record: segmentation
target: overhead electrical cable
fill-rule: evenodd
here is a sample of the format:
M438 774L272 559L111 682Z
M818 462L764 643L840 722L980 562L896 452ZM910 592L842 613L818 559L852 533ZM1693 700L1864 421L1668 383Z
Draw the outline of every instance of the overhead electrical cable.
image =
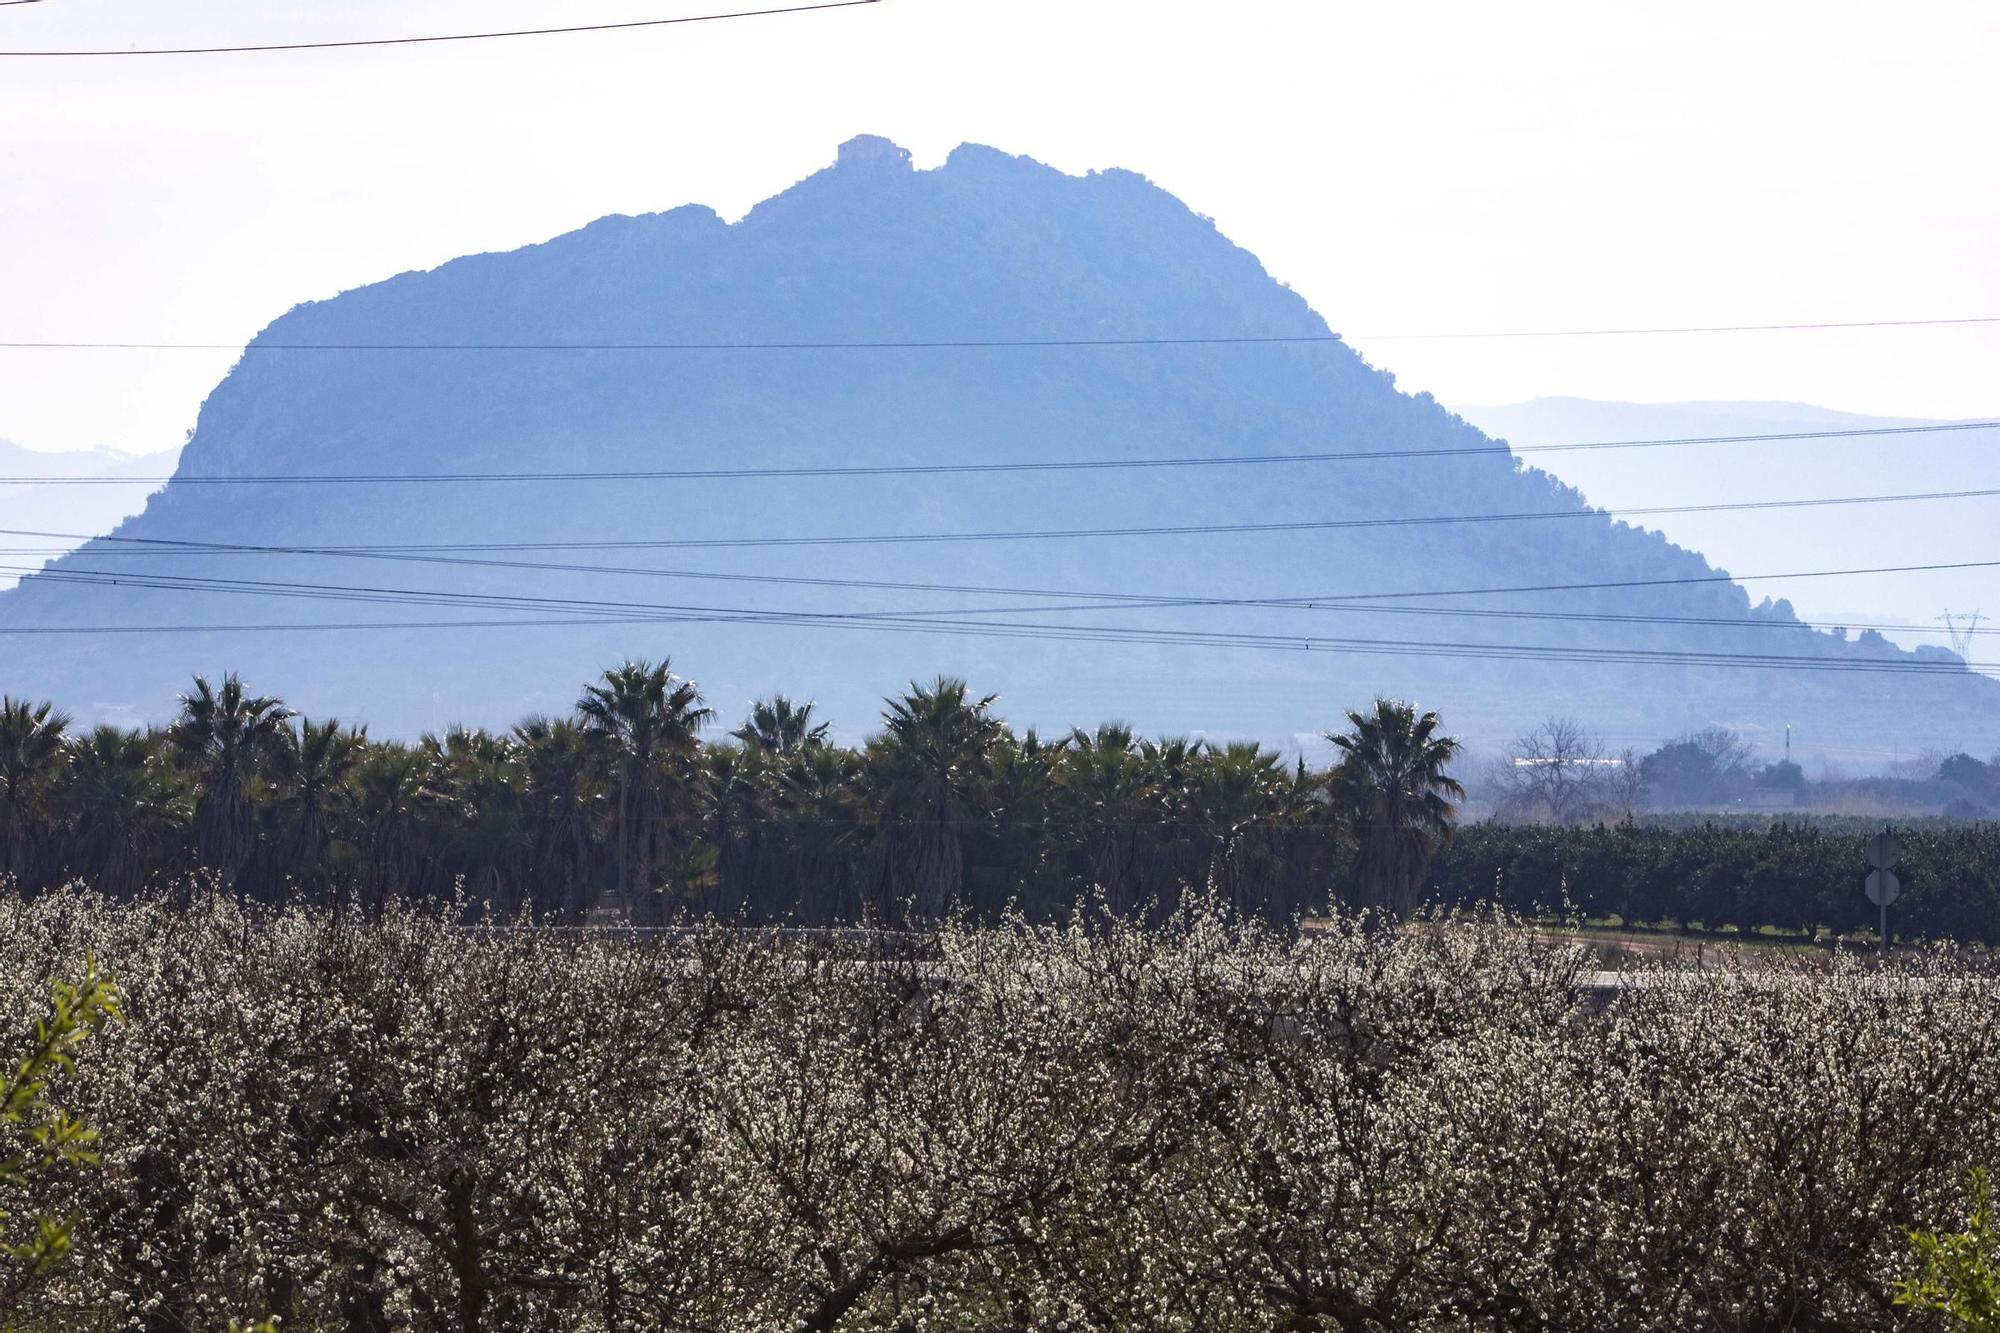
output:
M417 45L642 29L849 8L875 4L881 0L824 0L814 3L660 18L551 27L394 37L231 45L178 47L16 50L0 50L0 58L64 58L211 55Z
M1061 627L930 621L919 618L868 619L820 614L744 610L740 612L668 613L567 618L555 621L356 622L354 628L465 628L587 624L732 623L834 627L1001 638L1343 652L1376 655L1512 660L1849 671L1962 676L1968 669L1955 663L1868 661L1764 655L1574 648L1557 645L1498 645L1410 640L1351 639L1316 636L1150 631L1114 626ZM181 626L58 627L0 627L0 633L47 634L181 631ZM261 626L221 626L214 630L257 629ZM324 628L348 628L347 624L327 623Z
M416 631L474 629L518 629L726 622L777 624L797 622L781 617L734 616L728 617L637 613L628 615L589 616L585 615L538 618L290 622L247 622L0 626L0 636L68 636L313 631ZM1052 626L997 625L990 631L960 622L942 622L932 625L876 621L831 621L830 627L967 635L974 637L1048 639L1082 642L1146 643L1156 640L1138 629L1116 637ZM1222 633L1212 633L1190 645L1333 652L1345 640L1311 635L1271 635L1261 642L1239 642ZM2000 664L1886 663L1884 669L1917 670L1919 674L1963 675L1965 671L2000 669ZM1432 654L1420 651L1428 641L1376 641L1405 644L1404 648L1382 650L1389 655L1482 657L1473 653ZM1726 666L1747 664L1738 658L1727 661L1688 661L1675 664Z
M413 549L218 543L113 536L92 539L83 535L0 528L0 535L65 537L111 544L112 550L90 550L92 559L132 556L281 555L367 559L517 571L704 580L828 588L1068 599L1068 605L976 608L976 614L1019 614L1058 611L1129 609L1226 608L1372 612L1470 618L1527 619L1619 624L1681 625L1792 631L1826 629L1943 635L1951 631L1934 625L1840 622L1815 623L1767 618L1576 612L1550 610L1401 606L1350 603L1338 597L1263 597L1115 592L707 571L428 554ZM1784 575L1714 576L1713 580L1825 577L1851 573L1882 573L1878 571L1817 570ZM1959 631L1979 635L2000 635L2000 626ZM1399 595L1413 597L1461 595L1416 591ZM0 557L37 553L0 548ZM1538 589L1501 589L1488 591L1534 591ZM1934 566L1902 567L1923 570Z
M1410 340L1490 340L1497 339L1606 337L1863 329L1995 324L2000 322L2000 316L1961 317L1843 321L1807 321L1755 324L1554 329L1542 330L1467 331L1438 333L1398 333L1367 335L1373 341Z
M1351 530L1587 518L1607 519L1699 513L1755 511L2000 497L2000 488L1903 494L1753 501L1615 509L1590 509L1477 514L1112 527L873 534L844 534L662 539L628 545L625 549L720 549L995 542Z
M1800 633L1838 630L1946 638L1955 633L1983 637L2000 636L2000 626L1952 631L1940 626L1846 620L1781 620L1773 618L1629 614L1364 603L1277 597L1081 594L1063 590L1017 590L894 583L868 580L717 573L631 567L410 557L428 563L457 564L508 569L687 579L711 578L760 584L826 586L868 589L891 587L929 591L967 591L1019 597L1094 598L1041 604L924 609L930 615L1038 615L1110 610L1223 609L1262 609L1475 619L1522 620L1618 625L1707 627ZM204 552L114 552L97 554L205 554ZM0 548L0 557L22 555L22 551Z
M1656 578L1321 594L1281 598L1213 598L973 584L760 574L738 572L449 558L415 553L472 549L517 549L503 544L378 546L280 545L58 533L41 530L0 529L0 535L59 537L193 555L220 554L346 556L521 570L643 575L686 579L919 592L1153 602L1169 605L1240 604L1253 606L1300 607L1424 598L1544 593L1956 571L2000 567L2000 560L1961 561L1744 574L1720 573ZM121 553L90 550L78 553L93 556Z
M1510 446L1496 440L1492 444L1428 449L1381 449L1287 453L955 463L925 463L731 468L400 473L203 475L159 474L144 476L59 475L0 476L0 485L213 485L356 484L712 480L949 475L1331 463L1472 456L1504 459L1509 455L1729 444L1755 444L1847 438L1938 435L2000 428L2000 419L1903 426L1832 429L1781 433L1670 437Z
M731 608L599 599L559 598L265 580L237 580L130 574L113 571L44 571L34 577L60 583L134 586L153 589L424 606L459 606L487 610L543 610L602 617L612 612L611 623L625 623L635 617L667 623L738 623L875 628L994 637L1257 648L1270 647L1369 654L1462 657L1484 660L1522 660L1918 674L1962 675L1999 664L1892 659L1884 660L1784 654L1382 639L1105 625L1077 626L938 619L925 613L796 611L770 608ZM24 633L82 632L73 627L17 627Z
M1428 332L1267 334L1154 336L836 340L814 339L766 340L431 342L345 342L72 340L0 340L0 349L195 351L271 351L494 352L935 350L1273 345L1385 341L1530 339L2000 325L2000 315L1845 321L1804 321L1760 324ZM756 13L799 12L787 8ZM837 8L842 5L818 5L804 8ZM848 0L852 3L872 3L876 0Z
M607 549L654 550L822 547L961 543L1333 531L1557 520L1617 519L1725 512L1744 512L1993 498L2000 495L2000 487L1964 490L1810 498L1789 498L1667 506L1520 511L1499 513L1109 527L893 533L676 538L623 542L521 543L507 549Z
M659 614L522 619L353 621L130 625L0 626L0 636L41 636L320 631L386 631L543 628L702 623L783 625L988 638L1345 653L1354 655L1699 667L1828 670L1963 677L1988 665L1847 661L1835 659L1788 660L1760 655L1626 654L1621 650L1568 649L1557 646L1456 645L1430 641L1358 640L1313 636L1265 636L1261 638L1215 634L1165 637L1135 631L1003 625L989 627L955 622L803 621L793 617L750 614L719 616Z

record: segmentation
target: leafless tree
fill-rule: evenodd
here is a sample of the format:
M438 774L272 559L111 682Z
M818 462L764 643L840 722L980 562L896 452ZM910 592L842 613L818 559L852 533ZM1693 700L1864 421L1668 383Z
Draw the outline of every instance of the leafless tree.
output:
M1590 817L1607 793L1607 771L1619 765L1607 752L1603 740L1574 718L1553 716L1509 744L1495 769L1493 782L1500 793L1500 812L1516 818L1570 825Z
M1635 749L1628 746L1611 758L1615 761L1602 770L1603 804L1607 812L1623 819L1631 819L1646 804L1647 784L1641 757Z
M1754 758L1753 747L1737 732L1724 726L1708 726L1685 734L1678 740L1704 756L1715 779L1720 782L1731 782L1741 779L1750 772Z
M1947 752L1937 747L1926 747L1911 758L1892 762L1886 769L1889 776L1912 781L1925 781L1936 777L1943 762L1948 756Z

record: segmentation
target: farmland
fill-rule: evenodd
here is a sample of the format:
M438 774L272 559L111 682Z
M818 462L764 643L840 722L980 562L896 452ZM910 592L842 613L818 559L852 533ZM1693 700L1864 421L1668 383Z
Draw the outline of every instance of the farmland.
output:
M125 1016L88 1042L61 1097L101 1134L102 1163L37 1177L4 1201L15 1217L74 1211L76 1253L9 1314L24 1329L221 1327L231 1316L281 1314L288 1329L847 1329L1880 1328L1912 1260L1905 1230L1962 1217L1969 1170L2000 1155L2000 977L1978 956L1912 952L1875 972L1853 958L1651 970L1607 1007L1580 1001L1586 950L1490 919L1372 932L1342 914L1301 938L1194 903L1156 926L1038 927L1017 918L878 936L707 928L644 938L522 925L470 929L433 910L254 906L201 892L114 902L76 887L0 901L0 998L9 1014L34 1012L45 983L91 957L124 988Z

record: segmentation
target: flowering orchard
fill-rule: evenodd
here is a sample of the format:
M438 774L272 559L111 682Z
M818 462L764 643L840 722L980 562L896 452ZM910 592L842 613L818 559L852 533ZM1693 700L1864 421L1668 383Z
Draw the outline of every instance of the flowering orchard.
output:
M100 1160L22 1177L0 1209L73 1219L73 1253L0 1318L26 1330L221 1329L232 1315L278 1313L288 1330L879 1330L1852 1329L1943 1327L1892 1303L1916 1264L1909 1228L1949 1229L1966 1215L1971 1167L2000 1159L2000 977L1977 958L1916 956L1879 973L1839 959L1760 973L1651 971L1609 1003L1589 997L1578 952L1493 923L1370 933L1345 920L1300 939L1197 910L1150 929L948 925L920 936L786 935L714 928L634 939L539 928L481 930L394 905L378 920L324 908L254 909L226 899L111 901L76 888L0 900L0 1013L31 1014L87 954L122 988L125 1019L91 1038L63 1090L66 1109L98 1130Z

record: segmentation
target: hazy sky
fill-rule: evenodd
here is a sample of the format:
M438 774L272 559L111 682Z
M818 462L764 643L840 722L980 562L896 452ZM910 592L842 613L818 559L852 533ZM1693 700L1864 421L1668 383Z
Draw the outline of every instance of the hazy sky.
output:
M1142 171L1216 221L1406 384L1463 403L1563 394L1626 399L1783 398L1875 413L1960 417L2000 411L2000 327L1517 341L1389 341L1393 333L2000 315L1999 8L1988 0L1916 4L1351 4L1050 0L887 0L868 8L646 30L432 46L259 55L0 61L0 338L241 342L292 304L463 253L531 243L603 215L708 202L730 217L831 160L836 143L860 131L888 134L932 165L960 140L982 141L1072 170L1121 165ZM249 0L44 0L0 8L0 48L201 44L398 35L713 12L693 0L351 0L336 6ZM232 358L228 352L0 351L0 434L40 448L171 446Z

